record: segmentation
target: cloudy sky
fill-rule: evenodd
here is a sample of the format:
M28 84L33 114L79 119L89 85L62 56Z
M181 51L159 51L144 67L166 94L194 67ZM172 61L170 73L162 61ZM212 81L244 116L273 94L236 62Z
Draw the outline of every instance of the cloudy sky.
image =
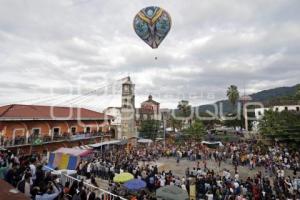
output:
M161 107L175 107L180 99L189 99L193 106L225 98L226 88L231 84L237 85L242 92L250 93L279 86L290 86L300 82L300 0L253 0L249 1L231 0L156 0L10 0L0 0L0 104L23 103L50 104L54 103L63 105L78 104L82 106L102 109L108 106L120 106L120 78L130 75L136 86L137 105L151 94L161 103ZM132 19L140 9L150 5L161 6L170 13L173 22L171 31L158 49L153 50L137 37L132 27ZM78 93L84 93L99 87L97 95L82 96L78 98Z

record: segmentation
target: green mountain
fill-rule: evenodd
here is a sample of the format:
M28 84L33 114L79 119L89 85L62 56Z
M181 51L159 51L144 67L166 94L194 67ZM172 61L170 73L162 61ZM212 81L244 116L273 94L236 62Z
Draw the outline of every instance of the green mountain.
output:
M251 97L253 102L261 102L264 104L272 104L272 102L278 102L282 100L283 99L288 100L290 96L292 98L291 99L295 96L297 91L300 86L300 84L299 84L289 87L280 87L272 89L262 91L249 95ZM228 100L221 100L214 103L218 106L218 109L222 108L224 114L233 112L234 108L233 107L229 102ZM214 104L208 104L204 105L201 105L193 109L198 109L199 113L203 113L207 111L215 112Z

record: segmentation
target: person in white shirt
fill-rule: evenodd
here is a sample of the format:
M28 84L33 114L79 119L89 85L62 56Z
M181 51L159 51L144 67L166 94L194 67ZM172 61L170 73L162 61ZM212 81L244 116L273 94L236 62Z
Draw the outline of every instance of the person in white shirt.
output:
M87 168L87 173L91 173L91 163L88 163Z
M235 180L238 181L239 179L239 174L237 172L235 175Z
M33 182L36 180L36 165L35 167L34 161L31 161L30 165L29 165L32 178L31 176L31 178Z
M214 196L213 198L213 194L209 193L207 195L206 193L207 199L208 200L213 200Z
M165 186L165 179L166 178L162 177L160 179L160 185L161 187Z

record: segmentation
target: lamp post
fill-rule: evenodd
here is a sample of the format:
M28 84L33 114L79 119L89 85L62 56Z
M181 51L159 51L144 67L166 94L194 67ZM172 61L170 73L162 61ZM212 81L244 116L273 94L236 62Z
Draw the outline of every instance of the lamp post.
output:
M166 147L166 115L165 117L166 113L162 113L163 127L163 135L164 139L163 137L164 141L163 144L164 146L164 150Z
M249 127L248 123L248 119L247 106L245 106L247 101L251 101L252 99L252 97L247 95L245 95L240 98L240 99L243 103L243 111L245 123L245 129L248 133L248 128L249 130L248 125Z
M163 122L164 126L163 124L164 130L163 129L164 132L164 150L166 147L166 120L164 117Z

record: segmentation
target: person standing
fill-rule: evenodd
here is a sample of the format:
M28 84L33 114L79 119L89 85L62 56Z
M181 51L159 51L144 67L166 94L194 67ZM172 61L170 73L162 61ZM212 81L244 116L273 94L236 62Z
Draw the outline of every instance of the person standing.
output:
M25 196L30 197L31 197L31 189L32 185L30 179L31 176L30 173L26 173L23 180L20 181L17 185L17 189L21 192L25 194Z
M35 160L33 157L30 162L30 166L29 164L30 169L32 182L35 183L36 177L36 171Z

